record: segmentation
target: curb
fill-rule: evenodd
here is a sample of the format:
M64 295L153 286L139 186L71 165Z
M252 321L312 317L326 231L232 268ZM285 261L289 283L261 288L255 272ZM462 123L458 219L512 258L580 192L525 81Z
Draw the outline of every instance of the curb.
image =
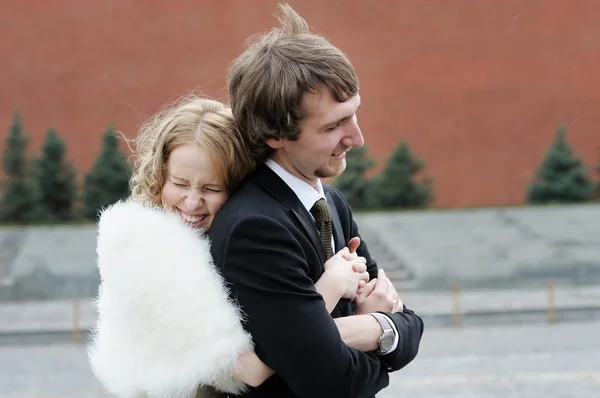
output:
M423 320L425 327L450 327L471 326L494 325L509 325L520 324L543 323L549 324L567 322L577 322L600 321L600 306L583 306L581 307L572 307L556 308L553 313L549 312L547 308L537 308L521 309L506 311L465 311L457 314L447 313L425 313L419 314L419 310L414 310Z
M462 312L457 315L450 313L424 313L420 315L425 325L425 329L430 328L459 328L465 326L474 326L507 325L540 323L553 324L567 322L579 322L600 321L600 306L575 307L557 308L552 318L546 308L535 308L504 311L468 311ZM91 325L87 325L76 331L69 327L48 329L32 328L0 330L0 345L11 344L33 344L63 342L71 342L81 344L85 344L90 341L91 331Z

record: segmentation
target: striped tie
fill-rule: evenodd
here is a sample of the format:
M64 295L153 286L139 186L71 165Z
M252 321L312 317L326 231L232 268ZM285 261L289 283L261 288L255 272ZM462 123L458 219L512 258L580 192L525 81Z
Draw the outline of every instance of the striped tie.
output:
M332 239L332 219L330 210L324 198L321 198L315 203L311 209L311 213L315 218L317 227L320 233L322 243L326 256L326 260L333 256Z

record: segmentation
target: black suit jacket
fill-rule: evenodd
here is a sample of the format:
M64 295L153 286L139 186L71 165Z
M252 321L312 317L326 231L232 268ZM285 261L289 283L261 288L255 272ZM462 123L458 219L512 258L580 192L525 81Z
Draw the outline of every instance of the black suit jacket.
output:
M406 366L417 355L424 324L419 317L406 308L402 313L388 314L393 320L399 332L399 345L395 351L385 356L361 352L345 345L332 318L352 315L352 303L342 298L331 315L327 312L324 301L314 285L324 271L324 253L315 224L293 191L267 165L260 165L257 169L219 211L209 231L212 242L211 250L214 261L228 283L245 316L245 328L252 334L256 353L262 361L274 370L275 374L260 386L249 391L247 397L300 397L304 398L335 397L372 397L389 383L388 373ZM334 219L334 237L337 250L342 249L353 236L360 236L349 206L337 189L323 184ZM369 254L363 239L357 253L366 258L371 279L377 275L377 266Z

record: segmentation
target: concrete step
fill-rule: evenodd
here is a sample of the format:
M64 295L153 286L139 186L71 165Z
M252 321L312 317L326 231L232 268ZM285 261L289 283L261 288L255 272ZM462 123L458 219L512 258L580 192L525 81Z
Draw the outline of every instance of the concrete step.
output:
M12 265L21 250L23 242L27 234L26 230L17 228L6 228L4 229L0 229L0 285L6 284L10 278L12 269Z

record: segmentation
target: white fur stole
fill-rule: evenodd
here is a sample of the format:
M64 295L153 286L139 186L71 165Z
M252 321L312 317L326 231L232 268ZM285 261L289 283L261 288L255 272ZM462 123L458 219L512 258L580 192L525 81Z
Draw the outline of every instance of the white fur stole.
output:
M193 230L175 215L165 210L127 200L116 203L103 211L98 224L97 259L101 280L97 304L98 316L88 353L92 370L108 392L120 397L177 398L193 397L199 386L208 385L225 392L240 393L246 386L231 377L239 355L253 348L250 336L241 328L242 315L236 305L229 299L223 278L216 270L212 260L208 238Z

